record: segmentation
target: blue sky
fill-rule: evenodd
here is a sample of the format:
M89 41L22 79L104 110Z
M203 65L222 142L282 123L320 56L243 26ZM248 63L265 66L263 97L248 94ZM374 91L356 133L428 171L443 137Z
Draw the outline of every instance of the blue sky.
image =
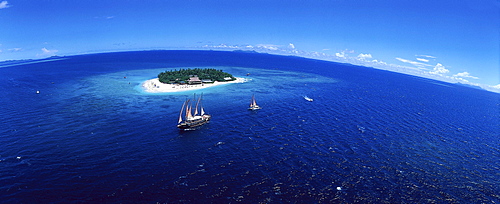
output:
M121 1L91 0L72 1L66 0L0 0L0 60L44 58L54 55L64 55L127 50L172 49L215 49L219 48L250 49L303 56L308 56L336 61L379 67L402 72L413 72L423 76L457 82L465 82L497 86L500 91L500 2L496 0L471 0L449 1L379 0L375 1L341 0L317 1L289 0L285 1L235 0L202 1L198 0L177 1L165 0L140 1L136 0Z

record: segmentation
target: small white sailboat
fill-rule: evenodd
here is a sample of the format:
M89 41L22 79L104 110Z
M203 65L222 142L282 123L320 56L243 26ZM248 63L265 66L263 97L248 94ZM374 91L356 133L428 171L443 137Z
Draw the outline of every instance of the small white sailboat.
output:
M252 95L252 98L250 103L250 107L247 109L252 110L258 110L262 108L256 104L256 101L254 95Z
M310 101L311 102L315 100L306 96L303 96L305 100Z

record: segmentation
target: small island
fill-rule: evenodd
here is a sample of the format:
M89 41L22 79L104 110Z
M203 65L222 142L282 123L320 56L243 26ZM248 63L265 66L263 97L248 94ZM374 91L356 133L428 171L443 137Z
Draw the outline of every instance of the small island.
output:
M243 78L239 78L235 77L230 74L223 71L211 68L202 69L200 68L196 68L192 69L188 68L189 69L184 69L161 72L158 76L158 78L148 80L142 84L142 85L146 92L156 93L167 92L174 92L194 90L211 87L213 86L230 83L242 83L248 81Z
M163 83L174 84L193 84L208 83L212 83L216 81L220 82L233 81L237 79L231 75L232 74L227 73L222 70L212 69L204 69L197 68L193 69L184 69L169 71L162 72L158 75L159 81Z

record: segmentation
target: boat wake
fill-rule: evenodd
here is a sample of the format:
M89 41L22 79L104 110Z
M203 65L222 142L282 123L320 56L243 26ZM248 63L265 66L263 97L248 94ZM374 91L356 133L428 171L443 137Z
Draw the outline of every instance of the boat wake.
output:
M308 96L303 96L304 99L308 101L312 102L314 99L307 97Z

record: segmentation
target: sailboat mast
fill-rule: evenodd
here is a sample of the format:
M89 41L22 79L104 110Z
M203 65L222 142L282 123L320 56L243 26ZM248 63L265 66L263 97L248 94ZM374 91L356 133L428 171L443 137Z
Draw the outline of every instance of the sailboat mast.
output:
M195 114L193 115L198 115L198 106L200 102L201 98L202 97L198 98L198 100L195 107Z

